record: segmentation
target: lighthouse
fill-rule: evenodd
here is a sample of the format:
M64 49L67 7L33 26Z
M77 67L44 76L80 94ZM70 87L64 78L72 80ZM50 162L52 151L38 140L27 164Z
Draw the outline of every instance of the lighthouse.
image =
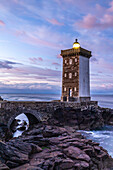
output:
M63 63L62 80L62 92L61 101L74 102L85 102L90 101L90 86L89 69L89 60L92 55L91 56L91 51L88 50L81 47L80 44L76 38L75 43L74 41L73 46L71 49L61 50L61 55L63 58Z

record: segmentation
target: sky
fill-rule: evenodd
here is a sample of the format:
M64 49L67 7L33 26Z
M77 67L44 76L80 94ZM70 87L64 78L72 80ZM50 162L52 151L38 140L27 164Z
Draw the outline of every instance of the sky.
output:
M77 37L81 47L92 51L92 57L90 60L90 80L91 94L113 94L113 0L41 0L0 0L0 93L52 93L59 94L61 93L62 79L62 59L60 55L61 50L72 48L72 45Z

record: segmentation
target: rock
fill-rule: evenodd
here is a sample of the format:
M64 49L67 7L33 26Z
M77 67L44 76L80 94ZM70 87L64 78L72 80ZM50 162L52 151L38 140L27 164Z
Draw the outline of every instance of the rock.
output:
M9 166L11 168L18 166L25 163L29 162L29 156L34 153L37 153L42 151L42 149L36 145L27 143L17 140L16 141L12 141L8 143L6 143L0 142L0 155L2 158L3 159L6 161L7 166Z
M24 119L23 121L23 124L26 125L27 125L27 123Z
M11 131L14 132L17 130L17 126L19 125L19 123L17 123L21 121L18 119L14 119L11 125Z
M61 122L63 125L67 125L71 127L73 126L77 126L76 127L75 129L90 130L100 127L102 127L104 124L104 120L102 116L102 114L100 114L100 110L95 108L91 109L88 110L88 109L81 111L80 109L76 110L69 108L65 108L63 109L57 109L54 114L53 117L58 120L60 124ZM54 120L52 123L53 124Z
M0 123L0 140L5 141L10 140L8 139L12 138L12 135L11 130L10 132L7 126L8 125L6 125L2 123Z
M9 167L0 161L0 170L9 170Z
M87 148L83 150L85 153L91 157L95 156L95 153L93 147L89 146Z
M37 153L38 153L42 151L42 147L41 149L38 145L32 144L31 143L32 150L30 154Z
M77 141L73 142L72 141L71 145L79 148L84 148L85 144L81 142Z
M28 130L23 133L24 135L29 136L35 136L41 134L42 134L43 128L37 128L39 129L34 128L34 129L29 130L31 131Z
M17 128L16 129L21 131L25 131L26 129L27 122L24 120L23 121L21 124L17 124L20 126Z
M74 168L75 166L76 170L88 170L89 168L89 163L88 163L84 161L79 161L79 163L75 163Z
M6 165L11 168L13 168L19 166L21 164L14 162L10 161L6 161Z
M18 128L17 129L17 130L22 131L26 130L26 127L24 125Z
M86 110L82 111L78 110L72 110L69 108L66 109L62 110L62 114L60 116L61 110L59 111L59 115L56 115L57 120L52 118L45 122L36 124L23 133L20 137L12 139L7 142L0 141L0 159L4 164L4 166L8 167L14 170L22 170L24 169L29 170L33 169L42 170L46 169L53 170L64 169L75 170L73 169L80 170L95 170L102 169L100 170L110 169L113 165L113 160L108 154L106 150L99 146L99 144L89 139L85 139L80 132L76 132L76 129L74 124L74 120L70 119L74 119L78 127L82 127L91 129L92 127L96 127L97 125L102 125L101 114L102 111L96 113L96 111ZM82 118L80 121L80 116ZM84 119L87 118L87 121ZM100 124L99 123L100 120Z
M55 165L55 168L61 170L59 169L63 170L70 169L74 168L74 163L71 159L67 158L68 159L64 159L60 161L60 162ZM58 164L58 165L57 166L57 164Z
M52 126L46 126L46 127L43 131L43 136L46 137L56 137L61 135L67 131L65 129L60 127L61 128L56 127L55 126L53 130Z
M94 146L95 151L99 153L101 149L99 146Z
M68 148L64 149L64 153L69 157L71 158L83 160L89 162L90 160L90 158L85 152L78 148L77 147L69 146Z

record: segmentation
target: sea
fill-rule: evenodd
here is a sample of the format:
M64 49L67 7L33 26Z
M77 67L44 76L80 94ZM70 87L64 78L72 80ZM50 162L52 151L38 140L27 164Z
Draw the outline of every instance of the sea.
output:
M11 93L5 94L6 93L2 94L1 93L1 97L5 100L12 101L47 101L56 100L60 100L60 94L19 94L21 93L17 94L16 93L14 94L9 94ZM112 108L113 110L113 94L109 95L105 95L101 94L102 95L91 95L91 100L94 101L98 101L98 105L102 107L108 108Z
M99 143L100 145L101 146L106 149L111 157L113 157L113 126L109 126L107 125L105 126L99 130L87 131L81 131L82 134L88 139L92 139L94 141ZM47 101L56 100L60 100L60 95L56 94L1 94L1 96L4 100L13 101ZM91 95L91 100L94 101L98 101L98 105L101 107L108 108L112 108L113 110L113 94L107 95L100 94L102 95L97 94L95 95ZM20 124L25 120L27 123L27 125L26 130L29 126L29 122L27 118L23 112L22 114L15 118L17 119L21 119ZM17 130L14 134L14 137L17 137L23 133Z

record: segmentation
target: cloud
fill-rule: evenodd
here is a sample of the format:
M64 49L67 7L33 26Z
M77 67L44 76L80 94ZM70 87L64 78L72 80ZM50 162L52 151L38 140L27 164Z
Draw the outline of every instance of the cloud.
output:
M63 23L62 23L53 18L54 19L47 19L47 21L54 25L58 25L61 26L65 24Z
M95 14L93 14L89 13L84 16L83 17L82 19L77 21L74 25L76 28L76 26L80 28L89 29L104 29L113 28L113 13L109 13L112 12L113 12L113 1L110 3L111 7L109 8L105 8L101 6L98 4L96 4L96 9L95 9L97 13ZM101 14L100 12L101 10Z
M18 64L20 63L13 62L6 60L8 61L0 61L0 68L12 69L13 67L13 65Z
M93 62L98 63L98 60L94 57L92 57L90 61Z
M93 86L94 85L92 85L91 89L95 89L95 91L98 90L96 91L101 91L105 92L110 91L113 91L113 83L104 83L102 82L98 84ZM106 91L106 90L107 90L108 91Z
M113 12L113 1L112 1L108 4L110 4L110 8L108 8L108 12Z
M51 3L48 1L43 1L39 2L35 1L26 1L12 0L9 2L6 1L8 0L4 0L0 5L0 10L4 10L1 12L4 13L6 20L8 19L6 18L10 18L8 21L8 33L10 30L11 34L16 35L21 42L35 46L41 46L56 49L60 49L65 47L63 46L69 42L70 36L62 30L60 31L55 28L55 30L53 29L53 25L60 25L58 26L65 24L63 21L65 20L63 12L56 3ZM53 24L48 26L48 22L52 23ZM59 29L64 29L61 27L59 27Z
M37 78L43 77L41 78L45 80L45 76L47 78L52 78L56 79L56 78L60 77L61 73L62 72L51 69L38 67L24 65L20 65L17 67L10 66L10 65L8 66L7 62L6 64L2 64L1 68L6 68L10 70L7 71L6 69L1 71L1 73L7 73L11 75L12 77L16 76L17 78L20 74L20 76L24 76L27 75L27 77L32 76L30 75L34 76L34 80L38 81L37 80ZM36 79L35 77L36 75ZM24 80L25 82L25 79Z
M39 93L37 94L41 93L45 93L44 94L48 93L51 94L49 93L56 94L54 93L58 94L60 90L60 86L56 85L51 85L48 83L20 83L16 84L18 83L11 84L7 84L0 82L0 92L3 93L10 93L8 92L15 93L36 93L34 94Z
M32 29L31 27L31 31L22 31L18 30L20 31L17 30L15 34L16 36L20 37L22 41L27 43L30 44L38 46L41 45L39 46L44 46L57 49L62 49L60 48L64 45L61 45L61 41L62 41L61 35L56 33L51 32L48 28L34 28L35 29L34 34L32 31L33 27Z
M43 61L43 60L40 56L38 59L39 61Z
M1 20L0 19L0 24L1 26L5 26L5 23Z
M32 61L30 62L34 64L39 63L43 61L43 58L39 57L38 58L34 57L33 58L29 58L30 61Z
M58 59L61 59L62 57L59 53L57 56Z
M112 29L113 25L113 15L107 14L106 13L100 21L101 21L101 26L104 28L110 28L111 27Z
M61 71L45 68L31 66L29 65L17 65L16 67L10 66L12 67L8 67L7 64L4 68L2 65L2 68L0 72L0 91L1 89L3 90L2 92L5 90L9 92L25 92L24 91L29 93L30 91L33 92L41 92L43 93L48 91L49 92L55 93L60 91L60 88L59 88L61 84L60 85L61 77ZM8 64L17 64L12 62L8 61L10 62L5 62ZM13 90L14 88L14 91Z
M57 66L61 66L62 65L56 62L53 62L52 64Z
M92 15L93 14L89 14L85 16L84 15L83 20L79 21L76 23L74 24L77 26L81 28L89 29L93 28L98 27L99 23L98 24L96 16Z

